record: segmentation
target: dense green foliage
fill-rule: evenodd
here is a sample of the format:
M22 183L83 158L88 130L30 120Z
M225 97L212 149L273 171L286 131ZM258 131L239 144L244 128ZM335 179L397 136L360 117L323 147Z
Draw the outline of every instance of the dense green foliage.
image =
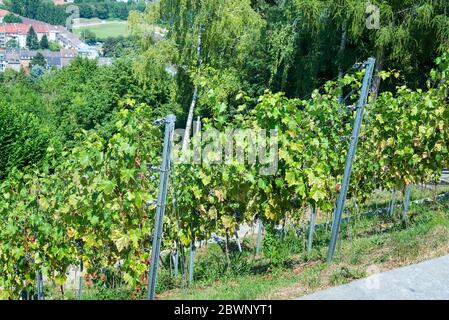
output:
M47 35L43 35L39 43L40 50L41 49L49 49L49 43Z
M44 68L48 67L47 66L47 63L45 59L45 58L41 52L38 52L33 58L30 64L31 67L36 66L40 66Z
M95 44L97 40L96 37L95 33L89 30L82 30L81 35L81 39L88 44L91 45Z
M143 0L137 1L123 2L107 0L94 1L92 0L75 0L75 4L79 7L80 18L85 18L116 19L127 20L130 10L135 10L143 12L146 6Z
M39 42L38 37L33 27L31 27L28 32L26 39L26 46L31 50L35 50L39 49Z
M109 37L100 41L102 41L103 55L106 57L112 57L117 58L127 54L125 53L133 52L137 51L139 48L137 40L133 37L126 37L121 36L117 37Z
M75 144L76 134L83 130L90 130L101 126L101 133L108 136L111 132L109 123L114 111L125 107L130 103L146 103L153 106L153 116L160 116L168 112L165 105L168 100L167 93L155 87L151 91L143 89L138 80L134 77L129 58L125 58L116 62L113 67L100 67L93 61L79 58L73 61L70 66L60 71L51 71L43 76L37 72L28 78L11 70L0 75L0 87L1 97L0 104L5 112L9 110L14 113L22 114L26 117L37 117L36 125L45 124L58 142L57 146L71 147ZM46 67L46 61L39 52L30 64ZM6 168L14 166L11 161L2 171L2 177L8 174ZM23 149L21 144L14 144L18 151ZM45 155L46 145L38 154ZM22 168L22 162L18 161L17 167ZM39 161L32 161L28 164L36 163ZM28 138L33 141L33 135ZM40 160L33 157L29 159Z
M39 269L59 284L65 279L64 269L82 259L89 273L94 274L106 267L111 267L120 262L124 281L131 287L145 286L154 206L145 204L156 196L157 182L147 171L147 164L160 163L161 130L152 125L153 114L146 104L137 106L130 100L128 108L113 113L111 135L102 136L101 132L85 133L77 146L56 160L52 160L40 170L28 173L13 172L1 186L1 215L2 222L0 255L4 276L1 280L3 297L15 297L20 288L34 286L34 270ZM279 131L279 170L273 175L264 175L261 171L266 164L258 162L256 166L242 164L232 161L225 164L176 164L173 169L174 179L170 197L176 197L177 207L170 206L165 227L164 247L170 248L173 240L186 247L194 238L200 240L208 239L212 232L229 236L241 223L253 221L255 213L268 223L278 223L288 216L294 220L303 214L303 207L314 205L325 211L331 209L336 197L334 186L341 178L347 142L339 138L350 133L352 114L340 112L342 107L338 102L339 85L331 81L322 92L316 91L310 100L289 100L281 94L267 93L259 99L255 108L235 120L233 126L238 128L277 127ZM354 197L369 195L377 187L403 186L408 183L426 181L429 174L438 175L447 164L449 125L446 105L448 81L446 77L448 60L446 56L439 61L441 69L433 71L428 91L399 89L394 97L389 93L384 93L368 107L369 117L363 131L366 138L361 141L362 157L357 158L350 194ZM278 250L273 237L273 245L267 245L267 254L276 266L284 257ZM414 118L409 103L416 104L415 97L417 93L421 96L420 118ZM358 79L362 74L345 76L342 80L344 84L358 88ZM395 116L389 117L389 109L374 113L378 106L390 105ZM404 131L403 137L392 131L399 124ZM221 123L205 119L205 130L209 125ZM391 151L391 139L395 139L395 152ZM392 161L384 164L386 154ZM224 132L229 124L220 124ZM434 130L434 123L439 124L439 130ZM88 119L86 113L79 120ZM421 144L413 143L418 138ZM377 121L383 121L379 127Z
M66 12L67 5L73 5L73 4L59 5L54 5L53 1L35 0L8 0L10 1L5 1L7 9L21 16L46 22L55 25L65 25L67 17L71 14ZM79 12L80 18L120 19L123 20L127 20L130 10L136 10L142 12L145 10L145 3L142 1L128 3L109 0L94 1L90 0L75 0L74 4L79 8Z
M10 0L5 2L8 10L21 16L42 21L55 25L65 25L68 15L65 10L65 6L58 6L54 5L53 1L33 0Z
M18 16L14 14L7 14L3 19L3 23L22 23L22 19Z
M19 44L17 40L13 39L10 39L6 42L5 47L8 48L14 48L19 49Z
M129 22L134 35L141 37L144 63L137 63L138 72L148 79L152 65L147 63L150 56L154 60L167 59L166 63L184 67L178 69L175 101L185 107L185 118L179 119L182 124L192 113L206 117L215 116L219 105L226 106L228 115L235 114L238 103L233 99L241 90L251 97L259 97L267 88L273 92L285 92L288 98L308 98L314 89L324 84L327 80L341 77L355 63L372 56L377 57L376 74L373 89L374 96L385 90L394 91L399 82L393 77L383 82L378 75L382 70L399 69L411 89L426 88L426 78L422 76L429 73L436 58L448 48L449 24L446 1L423 0L417 1L371 1L380 8L380 24L378 29L367 29L366 4L356 0L329 1L325 0L303 1L290 0L282 1L205 1L163 0L149 6L144 15L134 12L130 15ZM151 28L155 24L165 27L168 32L162 42L146 35L159 30Z
M42 125L38 118L32 114L26 113L22 113L17 110L11 110L4 105L3 100L0 103L0 124L2 129L0 135L0 158L1 162L0 169L0 179L4 179L12 168L17 167L23 167L37 164L43 157L49 142L50 133L46 127Z

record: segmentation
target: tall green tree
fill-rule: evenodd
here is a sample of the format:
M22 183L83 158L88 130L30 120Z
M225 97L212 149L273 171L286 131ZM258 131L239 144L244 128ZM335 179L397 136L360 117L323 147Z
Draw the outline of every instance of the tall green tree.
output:
M47 35L43 35L40 41L40 45L39 43L40 49L49 49L49 43Z
M130 16L130 22L134 29L141 33L145 27L158 23L168 30L166 41L170 41L176 51L174 64L178 67L178 101L187 108L186 131L186 138L190 134L193 116L197 109L204 112L214 112L208 105L211 97L215 95L218 102L227 105L246 84L249 61L261 37L261 31L264 26L264 21L258 12L253 9L250 0L163 0L153 5L140 17ZM144 48L151 48L151 38L144 37Z
M43 126L40 120L32 114L24 112L18 109L13 104L6 105L0 99L0 124L2 128L0 135L0 180L4 179L13 168L21 169L26 166L38 163L44 157L50 135L47 128Z
M449 48L449 18L448 13L449 5L448 1L434 0L423 0L385 1L376 0L371 2L380 9L380 28L368 33L372 44L372 53L377 59L377 75L374 80L373 91L376 96L379 92L381 79L378 74L383 68L395 68L399 66L405 77L415 86L424 86L423 74L429 72L432 66L431 62L440 54Z
M33 65L30 71L30 77L35 81L39 80L45 73L45 68L41 66L36 64L37 65Z
M3 23L22 23L22 19L18 16L14 14L7 14L3 19Z
M33 27L30 27L26 39L26 43L27 47L31 50L35 50L39 49L39 41L36 33Z
M31 67L36 66L40 66L44 68L48 67L47 66L47 62L45 58L41 52L37 52L37 53L33 58L31 62Z
M96 34L90 30L88 29L84 29L83 31L82 29L81 36L82 40L86 42L86 43L92 45L93 43L94 45L97 40Z
M68 14L65 12L66 8L65 6L59 6L54 4L53 1L37 0L11 0L9 1L5 1L7 8L11 11L21 16L46 22L51 24L58 25L64 25Z

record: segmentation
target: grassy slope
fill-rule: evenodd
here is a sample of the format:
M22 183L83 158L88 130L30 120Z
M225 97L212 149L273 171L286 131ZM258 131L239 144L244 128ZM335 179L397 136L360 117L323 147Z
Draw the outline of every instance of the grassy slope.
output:
M103 24L98 25L86 26L82 26L78 28L74 29L74 32L79 35L81 34L82 30L90 30L99 38L116 37L121 35L125 36L128 35L127 25L126 21L117 21L113 22L107 22Z
M322 289L346 283L356 279L363 278L372 274L415 263L432 258L449 254L449 203L431 205L427 204L412 206L410 213L410 225L408 229L403 229L397 220L385 219L374 219L357 221L343 228L344 237L339 254L334 264L330 265L324 264L327 245L327 239L319 242L310 257L299 256L291 260L291 266L282 270L255 275L238 276L226 277L212 283L198 284L190 289L175 289L159 295L159 299L290 299Z

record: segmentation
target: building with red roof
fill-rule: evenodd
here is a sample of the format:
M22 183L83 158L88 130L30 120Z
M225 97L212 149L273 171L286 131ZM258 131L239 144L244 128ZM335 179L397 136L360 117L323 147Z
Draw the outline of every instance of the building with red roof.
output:
M44 23L38 23L32 22L34 23L26 23L0 24L0 47L4 47L8 41L12 39L16 40L21 48L26 48L26 38L29 31L31 27L33 28L36 33L39 40L40 41L45 34L49 38L49 27Z
M0 24L0 47L5 47L6 43L11 40L16 40L20 47L26 47L26 37L28 33L31 26L30 24L16 23L10 24Z
M12 40L16 41L19 50L27 48L26 39L30 29L33 28L37 35L39 42L45 34L50 42L51 41L57 42L63 49L58 57L49 56L49 65L56 66L63 66L69 63L74 57L78 55L92 59L99 58L98 49L88 45L82 41L81 41L79 37L68 30L63 26L56 26L33 19L21 17L23 23L4 23L0 22L0 48L6 48L7 43ZM10 13L5 10L0 10L0 18L5 16ZM18 59L23 62L22 67L26 68L26 63L27 59ZM11 61L8 60L8 64L15 64L14 59L10 59ZM71 0L66 0L67 3L74 2Z

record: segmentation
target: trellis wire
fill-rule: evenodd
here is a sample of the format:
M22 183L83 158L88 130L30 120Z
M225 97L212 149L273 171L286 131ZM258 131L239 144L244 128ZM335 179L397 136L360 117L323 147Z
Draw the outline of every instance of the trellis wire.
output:
M358 218L365 217L369 218L389 214L390 206L383 208L376 209L378 210L364 212L357 216ZM322 223L316 224L314 228L316 230L326 228L331 225L333 221L327 221ZM430 198L425 198L413 201L410 201L409 204L420 204L434 201ZM435 200L440 201L449 200L449 193L442 193L437 196ZM302 235L306 233L308 228L306 227L295 229L298 236ZM349 217L342 218L341 223L348 223L354 219L354 217L347 216Z

